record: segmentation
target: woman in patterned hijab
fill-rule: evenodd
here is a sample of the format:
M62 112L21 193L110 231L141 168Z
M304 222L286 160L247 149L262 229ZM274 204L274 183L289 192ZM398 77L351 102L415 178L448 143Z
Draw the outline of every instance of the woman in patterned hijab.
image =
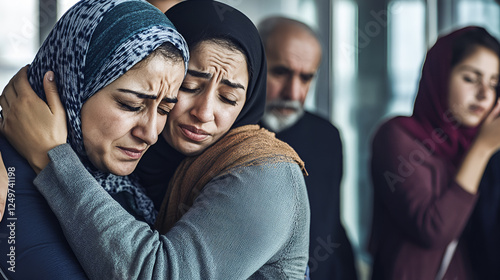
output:
M76 152L88 171L93 175L104 189L138 219L153 223L156 215L152 202L127 175L132 172L143 153L155 142L165 123L168 112L176 101L176 95L185 73L189 57L186 43L169 20L158 10L147 2L139 0L83 0L71 8L57 23L37 54L28 71L28 78L35 92L43 99L47 100L43 87L45 73L51 70L59 88L59 94L67 116L68 132L67 142ZM11 209L0 225L0 232L6 236L15 231L14 239L10 242L0 242L1 267L4 272L19 279L75 279L84 274L67 245L61 229L45 201L32 184L35 174L24 160L4 138L0 136L0 147L6 164L18 180L11 190L17 209ZM4 111L8 109L9 97L2 96L0 103Z
M69 10L56 26L42 46L28 71L30 83L37 94L44 99L43 84L43 74L50 70L54 71L62 102L65 106L68 118L68 142L78 154L88 169L107 191L112 194L124 191L130 193L135 199L139 213L150 223L154 221L154 213L152 204L147 197L124 176L119 176L97 169L85 149L82 134L81 111L84 104L89 98L124 74L160 46L168 52L180 50L187 70L188 52L182 36L175 30L171 22L162 13L157 13L154 7L144 1L116 1L103 0L99 1L82 1ZM166 50L167 45L175 47Z

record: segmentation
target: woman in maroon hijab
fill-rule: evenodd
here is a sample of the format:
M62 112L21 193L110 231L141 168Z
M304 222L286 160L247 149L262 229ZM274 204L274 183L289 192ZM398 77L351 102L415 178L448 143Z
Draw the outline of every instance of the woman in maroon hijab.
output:
M496 94L500 64L500 43L482 28L467 27L440 38L428 52L423 68L412 117L396 117L381 125L373 140L371 168L374 191L374 215L370 250L374 258L372 279L471 279L468 259L460 239L478 197L477 189L485 167L491 155L500 148L498 137L500 133L500 105Z

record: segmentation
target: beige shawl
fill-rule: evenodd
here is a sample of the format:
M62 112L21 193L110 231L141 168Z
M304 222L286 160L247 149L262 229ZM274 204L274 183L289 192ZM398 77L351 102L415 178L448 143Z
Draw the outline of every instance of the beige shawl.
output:
M215 177L229 172L235 168L240 167L260 165L269 163L288 162L295 162L299 165L305 176L307 176L304 163L293 149L287 144L275 138L275 134L256 125L247 125L230 130L226 135L200 155L187 158L180 164L171 180L156 221L155 228L165 235L173 226L189 209L206 184Z

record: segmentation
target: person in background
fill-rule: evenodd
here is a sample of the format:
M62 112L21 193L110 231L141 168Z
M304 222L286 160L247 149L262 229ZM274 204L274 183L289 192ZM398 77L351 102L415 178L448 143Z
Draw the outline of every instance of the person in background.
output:
M270 17L262 21L258 27L265 49L268 70L266 108L261 124L266 128L276 133L276 137L284 141L294 148L306 164L309 176L305 178L311 211L309 258L310 279L357 279L352 248L341 221L340 206L340 187L343 171L343 159L341 139L337 128L328 121L312 113L304 111L303 106L311 84L320 64L322 50L316 33L304 23L284 17Z
M477 203L466 230L465 237L471 257L472 269L477 279L500 279L500 243L499 235L500 237L500 152L497 152L491 159L487 166L479 187L480 196ZM499 88L497 88L497 97L499 97ZM500 5L500 0L495 1ZM497 140L500 141L500 136Z
M372 279L396 280L423 279L474 279L471 269L471 256L468 252L463 233L479 196L478 187L485 168L492 155L500 148L498 137L500 133L500 105L496 93L499 78L500 62L500 43L482 27L466 27L441 37L427 53L422 71L412 117L396 117L389 120L380 127L373 138L371 167L374 192L374 212L370 250L374 258Z

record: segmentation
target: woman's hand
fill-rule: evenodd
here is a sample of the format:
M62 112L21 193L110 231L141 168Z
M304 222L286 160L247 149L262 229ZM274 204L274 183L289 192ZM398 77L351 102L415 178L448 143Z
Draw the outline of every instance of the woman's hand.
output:
M500 147L500 100L498 100L495 106L483 122L477 136L463 160L455 177L456 182L464 189L470 193L475 194L477 193L480 181L484 172L486 166L491 157Z
M480 130L476 139L477 142L481 143L491 154L490 156L496 152L500 147L500 99L498 99L493 109L486 118L481 126Z
M21 155L26 158L34 170L38 173L49 163L47 152L51 149L59 145L66 143L67 136L66 115L57 92L57 88L54 78L54 73L50 71L45 74L43 82L48 105L41 99L36 94L32 89L28 81L27 74L28 65L19 71L10 81L0 97L0 105L2 109L3 118L0 123L0 130Z

